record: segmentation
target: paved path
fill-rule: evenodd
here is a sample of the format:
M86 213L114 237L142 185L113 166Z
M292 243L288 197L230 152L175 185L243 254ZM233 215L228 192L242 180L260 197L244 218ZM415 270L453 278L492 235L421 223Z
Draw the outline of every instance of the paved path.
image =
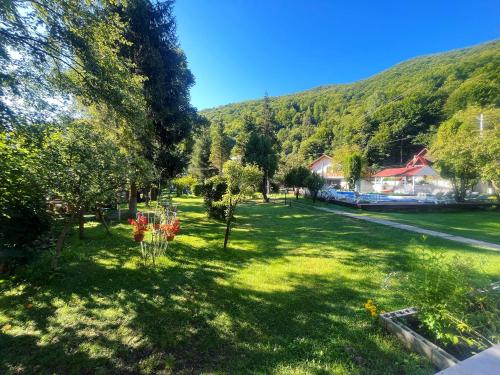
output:
M437 373L435 375L485 375L500 374L500 343L471 357L455 365Z
M352 218L366 221L378 224L385 225L395 228L426 235L443 238L449 240L477 247L485 248L491 250L500 251L500 245L494 243L472 239L465 237L453 235L442 232L426 229L412 225L402 224L395 221L377 218L356 213L322 207L308 206L308 207Z

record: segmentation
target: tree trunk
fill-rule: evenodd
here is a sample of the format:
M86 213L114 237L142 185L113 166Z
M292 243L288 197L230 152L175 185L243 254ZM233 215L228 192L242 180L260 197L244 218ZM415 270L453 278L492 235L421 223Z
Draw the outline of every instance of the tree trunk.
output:
M129 210L129 213L132 218L135 218L137 213L137 187L135 181L132 181L130 185L129 198L128 206Z
M98 206L97 211L98 215L96 215L97 217L101 222L104 226L106 230L107 234L111 236L111 232L107 223L105 219L104 214L102 210L102 207Z
M153 201L157 200L157 195L156 190L152 185L150 188L149 194L151 201Z
M151 197L151 187L144 189L144 194L146 207L150 207Z
M229 220L226 220L226 227L224 241L224 251L225 249L226 251L229 238L230 232L230 228L231 220L227 219Z
M84 238L84 210L82 209L80 209L78 213L79 234L79 240L85 239Z
M269 202L269 199L267 195L267 179L268 178L264 177L262 183L262 191L263 199L265 203Z
M299 188L295 188L294 193L297 201L299 198Z
M72 226L74 217L73 213L70 218L65 224L59 236L56 244L54 258L53 256L52 263L52 269L56 269L58 264L58 260L62 251L63 246L64 244L65 238Z
M227 249L227 245L229 240L231 223L233 216L235 207L232 206L231 200L230 200L226 218L226 227L224 239L224 245L223 249L225 250Z

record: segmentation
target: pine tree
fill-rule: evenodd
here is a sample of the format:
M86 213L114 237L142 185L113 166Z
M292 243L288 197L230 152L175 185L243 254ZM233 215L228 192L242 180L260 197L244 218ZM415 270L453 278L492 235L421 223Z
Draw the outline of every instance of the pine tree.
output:
M278 166L278 156L273 146L273 142L271 138L264 134L258 134L257 132L253 132L250 136L248 143L246 145L243 161L248 164L256 164L263 172L263 177L261 187L261 191L263 195L264 201L268 201L267 193L269 180L274 176Z
M225 162L229 159L231 151L231 146L229 137L224 133L224 124L222 120L218 120L212 124L210 130L211 138L210 157L210 161L215 168L217 169L219 174L223 174L223 166Z
M190 173L198 179L198 180L203 181L213 175L214 170L210 162L211 140L210 135L207 130L204 130L196 139L193 150L190 167Z

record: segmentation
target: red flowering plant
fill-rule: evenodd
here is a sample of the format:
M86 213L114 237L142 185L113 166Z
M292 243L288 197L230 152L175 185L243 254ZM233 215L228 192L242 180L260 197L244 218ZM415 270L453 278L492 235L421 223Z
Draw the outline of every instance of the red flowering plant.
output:
M141 242L143 241L145 232L148 230L148 218L144 215L142 213L138 213L137 218L138 219L129 219L128 222L133 226L133 230L134 240L137 242Z
M175 235L179 233L180 229L180 223L179 219L175 218L170 224L165 224L161 225L161 230L167 241L172 241L175 237Z

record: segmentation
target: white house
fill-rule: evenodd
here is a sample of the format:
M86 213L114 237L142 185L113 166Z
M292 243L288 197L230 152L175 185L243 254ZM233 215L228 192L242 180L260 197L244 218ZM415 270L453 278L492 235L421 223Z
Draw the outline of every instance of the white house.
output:
M311 163L309 169L313 172L323 177L326 181L325 186L332 187L339 189L347 189L348 185L344 178L343 173L339 171L341 166L337 165L334 165L333 159L327 155L323 154L318 158ZM371 182L365 179L361 179L363 180L358 181L356 190L359 192L370 192L373 190Z

